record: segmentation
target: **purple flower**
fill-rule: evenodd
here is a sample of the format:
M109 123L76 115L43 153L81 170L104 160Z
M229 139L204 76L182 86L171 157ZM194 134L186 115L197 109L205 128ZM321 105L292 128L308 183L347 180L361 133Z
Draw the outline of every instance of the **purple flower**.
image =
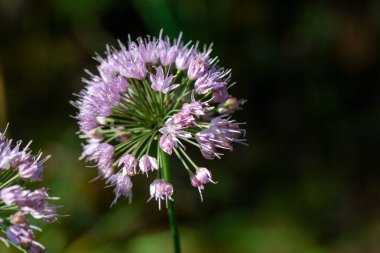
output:
M146 174L148 177L148 172L151 171L157 170L158 168L157 162L156 158L152 157L148 155L144 155L140 158L139 163L139 167L141 172Z
M183 113L192 115L199 116L205 115L205 112L212 109L214 107L210 107L208 103L207 102L193 101L191 103L187 103L183 104L182 109L182 111Z
M143 58L138 50L128 50L125 45L120 42L119 41L119 45L121 49L119 52L114 49L108 49L108 61L114 66L117 73L127 78L132 78L140 80L144 79L148 72L146 68L145 62Z
M112 105L120 100L121 97L120 94L125 92L127 88L127 83L125 79L118 77L113 77L111 81L105 80L104 78L90 74L91 80L83 79L83 82L87 84L86 89L82 91L79 95L79 100L71 103L81 110L76 117L83 132L90 131L96 128L98 124L97 119L99 116L104 117L110 116L112 113Z
M193 116L193 115L185 111L182 111L178 113L173 115L172 118L172 123L180 127L186 127L193 126L196 124L196 120Z
M172 152L172 149L177 146L178 142L182 147L183 145L179 140L178 138L191 138L191 134L183 130L182 131L182 126L175 124L171 119L166 122L164 127L160 128L159 130L162 135L160 138L160 146L162 150L169 154L173 153Z
M26 213L30 213L34 218L38 219L42 219L47 222L52 222L56 220L57 216L57 212L54 206L48 204L47 199L58 199L49 197L48 192L47 194L47 189L43 188L34 191L30 192L26 195L24 200L19 200L15 203L20 207L22 211Z
M28 249L28 253L42 253L46 252L45 247L39 243L35 241L32 241Z
M212 175L210 171L203 167L199 167L196 172L195 177L202 185L209 183L207 182L211 182L215 183L212 180Z
M200 146L200 149L203 156L207 159L214 159L214 157L220 158L221 154L217 152L216 147L217 137L214 133L209 130L205 130L196 134L195 137L196 140Z
M13 185L2 189L0 192L0 197L2 200L6 205L10 205L19 201L20 200L24 200L25 196L27 195L28 191L25 191L21 186L17 185Z
M48 200L58 199L53 197L49 197L47 190L45 188L37 189L33 191L26 189L15 183L21 180L26 182L41 181L42 177L43 165L50 156L41 159L42 155L41 151L35 157L29 149L31 142L22 148L22 142L18 141L13 147L12 140L8 140L3 133L0 133L0 174L5 172L12 174L7 175L0 188L0 198L2 202L1 210L7 210L5 214L9 213L9 220L11 224L3 223L3 218L0 218L0 222L7 235L7 239L0 236L0 240L7 245L11 243L18 245L29 252L45 252L44 247L33 240L34 235L31 229L33 226L29 225L27 214L29 214L36 219L41 219L45 222L52 222L57 220L57 214L56 207L48 203Z
M0 132L0 170L2 170L7 169L10 165L15 155L11 148L11 141L7 140L4 135L3 136Z
M216 151L216 147L217 148L225 149L233 151L232 142L243 142L244 140L237 139L240 135L244 134L244 130L240 129L239 123L225 119L225 115L214 118L210 123L210 128L197 133L195 137L197 141L200 146L201 151L203 155L206 159L212 159L217 156L219 159L221 154Z
M154 39L151 41L147 40L143 41L143 39L139 38L138 40L139 44L138 49L141 55L141 56L146 63L155 64L156 64L159 58L159 56L156 52L157 41Z
M107 178L113 174L112 163L113 163L114 153L114 147L111 145L107 143L100 143L97 147L93 154L89 157L89 160L97 162L98 172L99 170L99 176L102 178Z
M88 138L87 141L88 143L85 145L83 145L83 151L80 157L78 158L81 160L85 158L88 158L85 160L90 161L94 158L93 155L96 151L101 141L101 139Z
M173 45L164 53L166 54L160 57L161 61L162 64L166 66L171 64L174 63L175 63L177 55L178 55L179 51L178 45Z
M20 207L20 210L26 213L30 213L34 218L38 219L42 219L47 222L51 222L56 220L57 215L56 208L53 206L48 204L47 201L49 199L56 199L48 196L47 190L43 188L32 191L27 190L18 185L12 185L14 186L7 187L1 190L0 197L6 205L14 204Z
M202 190L204 189L204 185L210 182L214 183L216 183L212 181L212 175L210 171L203 167L201 167L196 170L196 174L192 175L190 179L191 179L191 182L192 186L197 187L199 191L201 198L202 202L203 201L203 197L201 191Z
M221 158L223 149L232 150L234 143L244 143L240 137L244 132L239 123L229 118L231 114L240 108L228 93L228 89L232 86L231 79L231 71L218 66L218 58L211 56L212 46L199 47L199 43L183 42L180 35L173 41L161 31L158 37L149 36L135 40L130 39L126 45L119 42L118 48L107 46L105 56L96 55L95 59L99 62L96 74L88 73L89 77L83 80L85 87L78 95L79 99L72 103L79 109L76 117L80 130L80 138L86 139L80 159L95 163L99 171L99 178L106 179L106 183L115 187L115 202L121 195L130 198L132 185L129 176L137 176L136 167L139 160L139 170L146 175L151 171L157 170L157 180L150 186L151 196L159 201L171 198L173 187L162 179L163 172L161 166L164 153L177 156L189 173L194 175L190 181L201 191L211 177L211 173L196 164L185 151L188 144L198 148L206 159ZM7 145L0 142L0 146L5 154L9 153ZM9 159L0 159L0 164L10 164ZM120 171L113 175L115 167L121 167Z
M160 138L159 144L161 149L168 154L171 155L172 153L173 148L176 146L176 141L175 141L173 136L172 135L164 134L166 135L162 135Z
M41 164L36 161L27 161L25 162L20 164L18 167L19 174L21 178L26 179L31 179L34 181L40 181L42 180L41 175L42 177L43 168L42 164Z
M193 57L195 58L191 59L189 64L188 71L188 76L190 80L195 80L202 77L207 71L209 66L208 65L207 60L201 57Z
M193 55L193 47L190 49L184 48L178 52L177 58L176 58L175 62L177 69L184 70L186 70L189 66L191 59L192 61Z
M127 69L126 77L134 78L139 80L143 80L146 76L148 72L146 68L145 61L144 63L143 59L140 58L139 59L137 55L136 58L132 60L131 59L130 65Z
M198 52L196 55L195 53L189 63L188 71L187 73L190 80L195 80L203 76L211 67L216 59L210 61L209 56L212 51L212 45L208 48L205 47L203 52L202 53Z
M171 197L173 193L173 186L169 183L161 179L157 179L153 181L150 186L150 198L148 201L154 197L157 202L158 200L159 210L161 210L161 200L165 200L166 202L166 208L168 199L173 201L172 197Z
M225 72L210 72L208 73L203 75L198 79L196 80L195 85L195 91L199 94L205 94L211 91L216 91L223 88L227 85L227 80L225 80L225 76L229 74L229 72L223 73Z
M223 103L231 96L228 93L227 89L224 85L223 87L218 88L213 91L213 97L214 101L219 103Z
M7 238L12 242L17 245L21 246L26 247L30 246L32 242L34 237L33 233L28 224L24 224L16 225L12 225L7 228L6 230Z
M123 165L123 169L128 176L132 176L136 175L136 169L137 163L136 159L133 155L127 154L119 160L118 166L119 166Z
M124 198L129 198L129 202L133 201L132 200L132 186L133 186L132 182L125 169L124 168L117 173L111 176L107 179L106 183L114 187L115 198L111 205L111 206L115 204L116 204L118 198L122 196L126 197Z
M156 69L156 75L150 74L150 78L151 82L152 83L151 88L156 91L159 91L165 94L179 86L179 84L172 84L174 77L174 76L168 74L167 72L166 76L165 76L163 68L161 66Z
M182 128L186 127L195 126L196 124L196 120L194 116L198 117L201 116L205 115L205 112L212 109L214 107L209 106L207 102L203 102L195 101L193 94L192 97L192 102L190 103L184 103L182 106L182 110L178 113L174 114L169 122L178 128ZM167 125L169 124L168 122Z
M226 116L227 115L222 115L211 120L210 125L210 130L217 134L222 138L225 138L231 141L232 141L237 138L245 132L240 128L240 124L235 122L236 121L231 121L225 118Z

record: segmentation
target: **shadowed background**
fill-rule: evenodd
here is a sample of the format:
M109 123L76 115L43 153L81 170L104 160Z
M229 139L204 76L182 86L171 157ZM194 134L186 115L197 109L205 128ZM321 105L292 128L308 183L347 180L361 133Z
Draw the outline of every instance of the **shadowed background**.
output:
M183 30L185 40L199 40L202 44L214 42L214 56L218 55L222 66L232 68L233 78L237 83L231 90L231 94L248 99L245 110L236 114L237 119L246 122L248 148L236 145L233 153L226 153L222 160L204 161L198 150L189 150L196 159L211 169L218 184L207 186L204 192L205 203L201 203L197 191L190 186L186 173L177 161L173 161L175 197L184 252L321 253L380 253L380 164L379 160L380 126L380 80L379 69L380 1L360 1L359 5L346 1L307 1L295 3L282 1L228 0L211 1L155 0L110 1L72 0L40 1L26 0L0 0L0 129L10 122L8 135L15 139L34 140L32 148L52 155L45 171L45 185L52 189L52 195L61 196L59 213L71 215L60 219L60 223L47 226L37 237L51 253L170 252L171 244L165 211L158 211L155 201L147 203L149 182L144 176L135 182L133 204L120 200L115 208L108 209L113 197L111 189L104 189L103 182L88 183L97 173L77 159L81 152L80 140L75 134L78 128L74 119L75 110L69 103L82 88L81 77L85 76L83 69L95 70L94 52L104 53L106 43L116 45L117 38L127 43L129 33L133 39L150 34L157 36L161 28L174 39ZM0 252L15 252L6 248L0 244Z

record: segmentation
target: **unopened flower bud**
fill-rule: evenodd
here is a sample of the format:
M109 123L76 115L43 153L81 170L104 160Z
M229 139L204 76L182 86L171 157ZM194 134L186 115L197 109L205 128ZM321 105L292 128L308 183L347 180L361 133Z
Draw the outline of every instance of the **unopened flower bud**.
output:
M18 224L22 224L27 222L27 219L25 215L20 211L16 212L15 214L11 215L11 218L10 219L11 223L16 225Z

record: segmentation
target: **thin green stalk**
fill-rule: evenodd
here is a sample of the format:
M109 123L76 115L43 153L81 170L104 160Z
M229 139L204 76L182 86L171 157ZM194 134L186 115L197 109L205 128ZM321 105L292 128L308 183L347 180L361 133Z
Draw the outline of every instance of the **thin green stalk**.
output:
M181 253L179 237L179 233L177 225L176 218L174 203L173 201L169 200L167 209L170 227L173 240L174 248L174 252L176 253ZM171 181L170 160L168 155L165 153L161 151L161 155L163 167L163 177L166 182L171 182Z
M178 158L182 163L187 171L191 174L192 174L192 171L191 170L188 166L186 162L182 157L179 152L178 152L176 148L173 149Z
M186 153L181 147L179 149L182 153L193 166L197 171L198 167Z
M5 182L0 185L0 189L2 189L6 187L12 182L18 179L19 177L18 173L17 175L16 173L14 176Z
M199 148L200 148L200 145L197 143L185 138L182 138L180 139L191 144Z

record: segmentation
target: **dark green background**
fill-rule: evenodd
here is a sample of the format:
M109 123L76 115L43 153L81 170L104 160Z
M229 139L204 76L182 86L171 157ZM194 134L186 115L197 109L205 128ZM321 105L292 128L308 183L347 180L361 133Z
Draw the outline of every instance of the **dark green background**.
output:
M135 0L131 1L85 0L0 0L0 120L1 130L10 121L9 135L15 139L34 140L32 147L36 152L40 149L54 156L46 163L45 182L54 195L61 196L59 213L70 215L60 219L59 223L47 226L37 239L47 246L50 252L78 253L129 252L170 252L171 244L165 211L158 211L155 201L147 203L149 181L142 177L135 182L133 204L119 200L118 206L108 209L113 197L111 189L104 189L104 182L88 183L97 173L77 159L81 151L80 141L75 134L78 128L74 119L75 110L69 103L82 88L81 77L85 76L83 69L95 70L94 52L103 52L107 43L115 45L118 38L126 43L128 33L134 38L148 34L157 35L161 27L174 38L183 30L185 39L215 44L213 55L219 55L221 65L232 68L235 84L230 93L248 99L245 110L235 116L246 123L249 147L236 146L234 153L226 153L222 160L205 162L197 150L190 150L192 156L212 170L217 184L208 186L204 193L205 202L201 204L197 191L190 186L185 170L174 160L175 195L184 252L285 253L380 253L380 63L379 59L380 1L263 1L247 0L191 1ZM0 244L0 252L9 252Z

